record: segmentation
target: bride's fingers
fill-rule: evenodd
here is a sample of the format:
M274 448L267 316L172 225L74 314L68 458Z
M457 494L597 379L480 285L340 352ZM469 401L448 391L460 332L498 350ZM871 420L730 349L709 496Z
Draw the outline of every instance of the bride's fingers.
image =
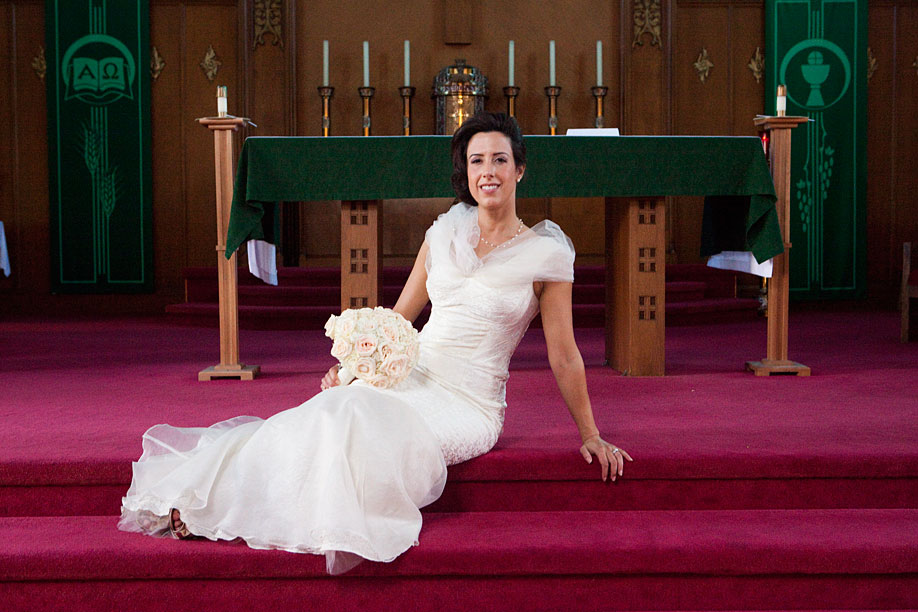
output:
M592 456L588 449L583 444L580 448L580 452L582 456L587 463L592 463Z

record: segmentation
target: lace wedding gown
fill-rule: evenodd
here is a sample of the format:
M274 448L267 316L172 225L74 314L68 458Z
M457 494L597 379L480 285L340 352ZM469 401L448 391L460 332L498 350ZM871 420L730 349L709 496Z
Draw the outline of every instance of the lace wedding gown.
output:
M167 534L169 509L176 507L190 532L215 540L241 538L252 548L325 554L329 573L345 572L363 559L390 561L417 543L422 521L419 509L440 497L446 480L446 466L479 456L494 447L503 425L509 359L539 307L531 285L536 281L573 281L573 246L557 225L544 220L507 245L479 258L473 250L479 239L477 208L459 203L444 214L428 229L427 289L432 305L430 318L420 335L420 360L407 379L393 389L379 390L359 382L323 391L301 405L268 418L239 417L204 428L151 427L143 436L143 455L133 465L133 481L123 501L119 529L157 535Z

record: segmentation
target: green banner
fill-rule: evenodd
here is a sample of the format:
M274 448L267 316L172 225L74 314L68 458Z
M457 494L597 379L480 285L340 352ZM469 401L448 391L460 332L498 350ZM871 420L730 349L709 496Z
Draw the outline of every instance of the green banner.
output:
M46 0L47 79L50 213L51 291L63 293L123 293L153 291L149 43L149 6L147 1L83 0L72 1Z
M775 114L777 84L787 85L787 115L809 117L811 121L794 129L792 137L790 288L792 295L801 298L847 298L864 296L866 287L866 100L867 0L766 0L766 113Z

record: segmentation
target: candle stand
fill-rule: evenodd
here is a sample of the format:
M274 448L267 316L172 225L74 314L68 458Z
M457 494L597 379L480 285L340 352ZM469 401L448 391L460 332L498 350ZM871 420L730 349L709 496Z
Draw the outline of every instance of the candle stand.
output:
M507 114L512 117L515 117L516 110L515 107L515 101L520 92L520 88L515 86L508 86L503 88L503 92L507 100Z
M403 133L406 137L411 134L411 98L415 95L416 88L408 86L398 88L403 101Z
M360 87L358 90L363 102L363 117L362 124L364 136L370 136L371 132L371 106L370 102L375 92L375 88L371 87Z
M334 92L334 87L323 86L318 88L318 92L322 99L322 119L321 123L322 127L322 134L324 137L328 137L330 132L330 101Z
M608 92L608 88L601 86L595 86L591 88L592 95L594 96L596 103L594 126L596 128L604 128L604 98Z
M558 86L549 86L545 88L545 92L549 99L549 120L548 122L550 135L556 135L558 123L557 114L557 99L559 96L562 88Z

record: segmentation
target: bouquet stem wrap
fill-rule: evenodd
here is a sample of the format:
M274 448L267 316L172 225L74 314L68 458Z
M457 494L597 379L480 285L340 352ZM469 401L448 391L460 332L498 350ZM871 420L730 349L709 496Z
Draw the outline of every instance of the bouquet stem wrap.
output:
M326 335L333 340L331 354L342 364L338 376L342 384L347 384L356 377L377 388L392 388L404 379L417 362L419 350L418 333L410 323L399 314L389 308L377 307L345 310L340 316L331 315L325 326Z

